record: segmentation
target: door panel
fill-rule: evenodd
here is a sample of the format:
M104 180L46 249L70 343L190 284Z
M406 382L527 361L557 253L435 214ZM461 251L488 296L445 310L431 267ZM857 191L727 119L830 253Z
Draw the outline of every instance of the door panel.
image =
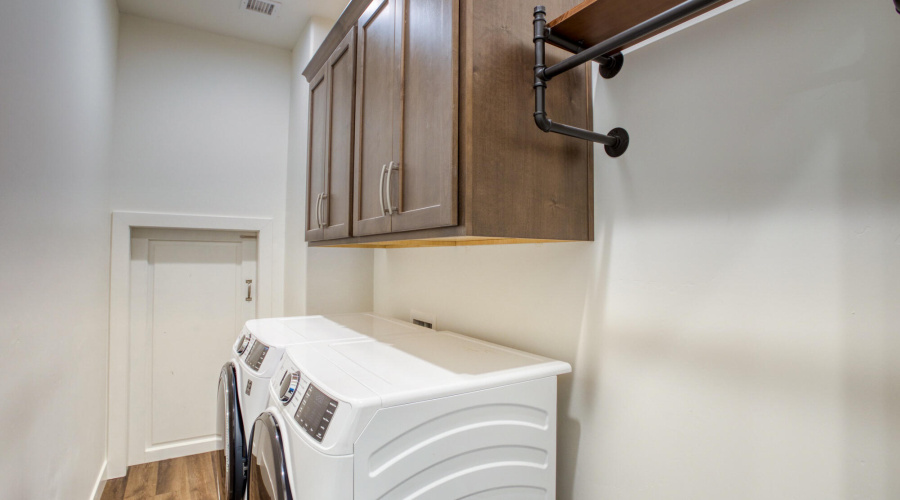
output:
M353 234L357 236L390 232L390 220L382 210L382 177L383 167L394 159L394 142L399 139L394 132L394 107L399 95L399 84L395 67L394 26L395 0L375 0L359 20L357 32L357 71L355 187L354 196L354 223Z
M350 223L353 162L355 79L356 65L355 28L353 28L327 63L330 95L330 127L327 194L324 213L324 239L342 238L350 236Z
M324 234L319 222L321 213L320 209L321 197L326 191L326 174L328 126L328 111L326 72L327 66L322 68L310 84L308 161L306 227L306 241L314 241L321 240Z
M242 238L239 233L213 231L157 230L136 230L132 234L131 343L131 375L129 389L129 465L212 451L217 445L217 398L213 390L223 361L230 358L233 343L244 322L256 316L256 237Z
M457 224L457 166L458 20L458 0L403 0L399 26L403 26L402 47L402 109L400 170L391 177L392 203L399 207L399 213L392 217L392 232L452 225Z
M157 445L214 434L216 417L212 402L212 391L209 383L210 368L221 362L223 349L210 349L212 345L224 346L236 336L235 320L242 316L241 296L235 290L242 289L240 244L227 242L180 242L150 241L149 259L152 270L152 348L151 445Z

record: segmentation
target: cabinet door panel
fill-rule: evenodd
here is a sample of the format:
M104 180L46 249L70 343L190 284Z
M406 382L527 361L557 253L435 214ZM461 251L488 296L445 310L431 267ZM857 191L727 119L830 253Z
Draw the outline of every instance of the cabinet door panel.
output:
M327 201L323 212L325 225L324 234L325 239L341 238L350 236L350 226L353 161L355 78L355 28L345 38L327 63L330 113L329 142L329 153L327 176Z
M306 241L315 241L323 239L323 231L320 226L319 221L320 208L319 203L320 197L325 191L326 156L327 150L328 108L326 74L327 66L322 68L310 84L309 123L308 162L307 187Z
M382 210L382 168L393 159L394 142L393 109L399 93L399 84L394 67L394 22L395 0L375 0L359 20L357 32L357 51L356 144L354 207L354 236L389 233L392 221Z
M401 209L392 219L392 231L398 231L445 226L457 224L457 169L458 33L459 27L458 0L402 0L401 11L398 16L398 26L402 26L402 49L401 56L402 96L400 132L401 140L400 170L390 178L393 203Z

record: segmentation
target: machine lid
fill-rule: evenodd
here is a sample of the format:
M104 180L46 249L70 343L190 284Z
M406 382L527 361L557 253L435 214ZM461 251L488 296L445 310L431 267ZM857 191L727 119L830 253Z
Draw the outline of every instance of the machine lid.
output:
M330 314L323 317L369 338L378 339L390 337L397 335L424 334L433 334L434 330L415 325L411 323L377 315L372 313L348 313L344 314Z
M263 413L255 420L251 436L251 440L247 486L248 498L263 500L292 500L292 496L288 476L282 433L278 423L269 411Z
M271 318L250 320L245 324L245 328L258 339L269 346L277 348L300 343L323 341L331 339L340 339L352 337L352 332L348 332L345 328L319 316L304 318L304 322L309 327L303 330L290 329L284 322L282 318Z
M352 385L344 382L340 374L345 374L377 395L384 407L458 394L571 372L570 364L448 332L438 332L431 335L397 337L387 342L351 342L290 347L287 352L298 368L305 373L323 390L340 399L359 404L366 404L353 399L354 393L360 393Z
M248 321L245 326L248 331L267 345L278 348L296 344L340 340L366 339L373 338L377 339L400 335L433 333L431 330L397 320L382 317L369 313L352 313L321 316L258 319Z

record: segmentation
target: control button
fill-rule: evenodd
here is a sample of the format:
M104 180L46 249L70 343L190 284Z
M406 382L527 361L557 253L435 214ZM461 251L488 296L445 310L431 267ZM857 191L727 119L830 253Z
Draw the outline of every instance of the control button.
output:
M297 388L299 384L300 376L300 372L298 371L290 374L290 376L285 376L281 384L279 396L281 403L285 406L289 404L295 396Z
M245 352L250 342L251 338L248 334L244 334L241 338L236 348L236 352L240 355Z

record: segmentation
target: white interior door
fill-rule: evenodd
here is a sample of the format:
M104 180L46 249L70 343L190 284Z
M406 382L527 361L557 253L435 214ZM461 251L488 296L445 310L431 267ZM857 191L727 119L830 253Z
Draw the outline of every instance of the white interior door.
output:
M163 229L132 229L131 292L131 363L129 391L129 465L212 451L216 444L216 390L219 372L244 322L256 317L257 263L257 241L254 234L225 231Z

